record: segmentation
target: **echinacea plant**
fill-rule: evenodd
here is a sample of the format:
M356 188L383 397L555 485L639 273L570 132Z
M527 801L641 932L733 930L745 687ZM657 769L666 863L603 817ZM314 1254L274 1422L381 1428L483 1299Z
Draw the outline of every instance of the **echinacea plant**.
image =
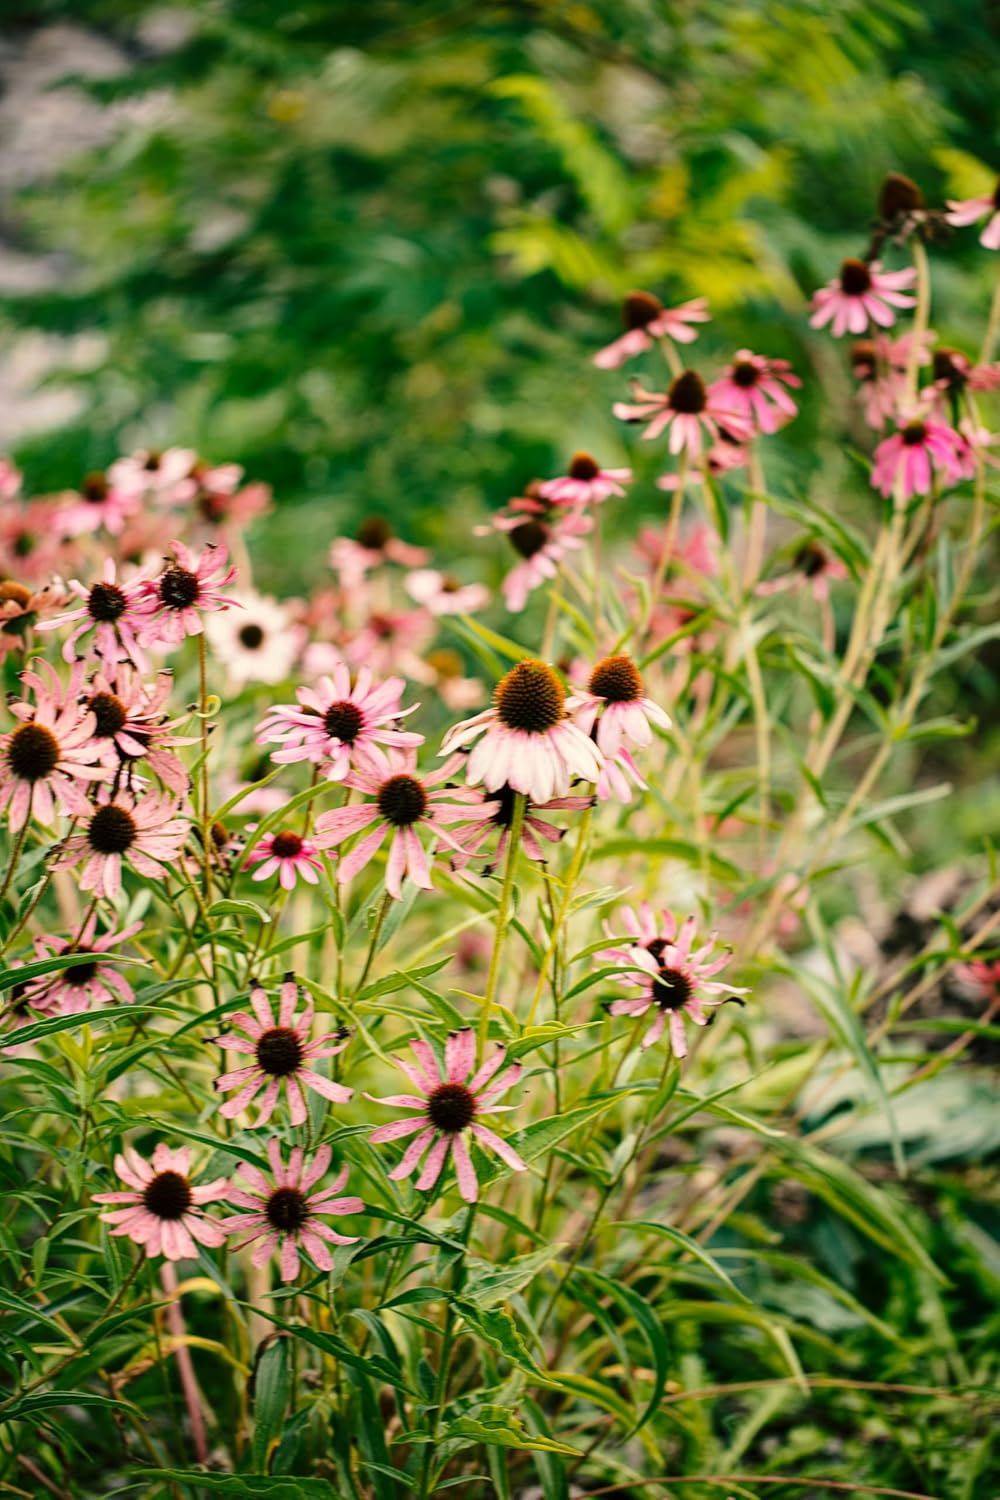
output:
M986 1300L997 1279L986 1077L1000 1022L1000 903L991 838L990 740L965 748L993 707L1000 298L978 348L940 343L929 318L955 338L974 327L956 269L931 277L953 245L933 195L894 173L831 282L805 308L823 238L801 235L778 317L762 319L730 260L711 265L714 230L670 253L677 285L626 294L623 333L592 300L533 331L524 305L510 326L566 350L580 329L573 425L531 401L532 466L511 471L512 445L488 454L485 419L465 425L452 498L431 514L386 461L370 471L384 515L299 525L239 463L151 438L68 490L36 495L32 463L0 459L0 650L9 719L0 729L0 1077L4 1220L0 1238L0 1491L14 1495L282 1495L348 1500L566 1500L571 1496L862 1492L926 1499L993 1494L989 1391L998 1370ZM372 74L313 27L332 88L283 94L269 79L303 20L296 10L262 52L241 18L240 44L268 77L264 108L233 84L268 157L307 140L316 180L363 160L378 177L402 130L372 131L367 93L398 93L396 52ZM590 180L605 148L524 80L504 75L479 93L498 130L500 84L547 124L552 157L578 161L593 245L579 251L589 300L633 278L615 250L658 275L655 247L617 232L616 208ZM412 385L455 412L429 361L438 329L467 315L469 348L486 361L474 296L422 315L391 349L375 281L336 264L388 365L415 350ZM681 184L664 156L660 192L732 208L707 148L699 180ZM996 196L950 203L951 224L998 248ZM266 260L274 213L248 176L240 201L252 254ZM413 24L452 92L488 74L474 46L460 73L441 65L437 24ZM553 47L578 29L602 67L606 40L582 13L552 6ZM319 355L314 372L280 394L317 416L333 399ZM426 267L399 303L423 308L447 241L417 247ZM456 190L468 191L467 120L451 106ZM180 360L204 347L163 302ZM246 263L228 243L209 257L235 285ZM383 259L410 263L412 247L386 221ZM542 191L508 210L513 244ZM200 279L196 234L172 253ZM157 147L153 156L188 183L191 163ZM280 304L301 330L294 278ZM137 238L158 199L135 205ZM203 430L231 430L215 404ZM779 58L785 22L765 28Z

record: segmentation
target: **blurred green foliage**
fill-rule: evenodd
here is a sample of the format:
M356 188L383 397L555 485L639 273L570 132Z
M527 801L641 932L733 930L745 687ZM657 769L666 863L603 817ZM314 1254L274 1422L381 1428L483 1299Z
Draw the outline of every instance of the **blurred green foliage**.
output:
M171 8L172 42L163 45L163 6L124 0L46 0L11 16L11 40L52 21L90 27L125 49L130 64L118 77L80 83L101 101L148 95L114 141L22 190L8 208L6 229L16 246L64 256L57 285L0 304L7 330L98 331L105 337L97 367L73 373L83 410L65 431L30 438L18 451L36 491L64 485L137 443L191 442L211 458L238 460L296 507L278 520L278 538L296 546L313 531L298 505L309 504L322 535L377 508L433 541L455 513L499 505L535 474L557 472L573 446L589 446L611 462L633 447L608 414L622 381L591 369L588 356L618 330L617 298L631 285L649 286L669 302L704 293L719 318L697 347L702 363L725 357L741 343L790 358L814 382L803 416L779 442L778 459L802 485L840 439L846 394L841 362L828 340L808 337L805 300L845 253L864 246L881 176L892 167L916 177L932 202L993 180L983 161L996 165L995 88L1000 52L995 14L978 2L771 0L594 0L475 4L228 0ZM951 247L934 324L952 339L973 338L985 304L983 257Z

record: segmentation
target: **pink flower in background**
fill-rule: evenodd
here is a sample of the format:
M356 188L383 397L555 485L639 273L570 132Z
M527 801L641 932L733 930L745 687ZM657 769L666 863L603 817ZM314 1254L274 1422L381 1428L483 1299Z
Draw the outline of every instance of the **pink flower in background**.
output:
M971 359L959 350L939 345L933 352L932 361L935 398L935 411L944 417L952 405L957 403L966 390L979 391L994 391L1000 389L1000 363L975 365Z
M352 589L364 581L368 572L388 562L392 562L407 568L418 568L426 564L429 555L426 549L411 545L396 537L390 523L380 516L372 516L362 523L354 538L338 537L331 545L329 556L330 565L338 574L345 587Z
M34 664L36 670L23 671L19 680L34 697L9 704L10 710L21 722L12 732L0 736L0 809L7 808L11 830L18 830L26 823L30 806L33 816L45 825L52 825L57 808L77 816L85 815L90 806L85 791L92 783L112 778L109 766L100 763L103 748L94 738L95 718L66 693L51 666L41 659Z
M572 777L595 783L601 771L602 755L592 741L567 717L564 687L555 672L544 662L528 659L517 664L495 688L493 707L453 727L445 736L440 753L446 754L480 739L468 758L467 779L472 786L481 782L490 792L506 784L540 804L568 793Z
M244 859L244 866L248 868L257 865L251 878L259 883L278 873L280 886L286 890L293 890L299 877L308 884L317 885L323 868L317 845L292 829L264 835ZM257 825L247 825L247 832L253 832Z
M562 562L568 553L579 549L592 527L591 518L572 512L550 514L545 507L539 507L538 514L520 513L494 516L490 527L477 528L480 535L492 529L505 533L521 559L505 577L502 588L507 608L513 613L523 610L530 592L555 577Z
M505 860L511 833L516 793L513 787L505 784L492 793L483 793L482 803L469 811L475 816L462 830L462 851L452 857L452 868L463 869L481 852L483 845L499 835L488 866L483 869L483 875L489 874ZM544 862L546 854L540 839L554 845L563 839L568 830L554 827L539 814L557 811L580 812L593 805L592 796L564 796L539 804L528 799L522 826L521 843L527 857L537 862Z
M63 644L62 655L66 662L75 662L78 643L93 630L94 636L93 648L104 663L111 665L128 658L142 672L149 666L139 638L147 622L147 580L138 575L129 581L119 581L116 563L110 557L104 561L101 580L88 588L76 579L70 580L69 589L84 603L40 622L38 628L43 631L56 630L68 625L74 626Z
M75 543L67 543L54 524L54 506L51 500L17 500L0 496L0 572L7 580L33 584L52 584L55 575L69 571L68 555L77 551Z
M917 418L900 427L894 434L879 444L875 451L871 482L888 499L899 485L902 500L907 501L915 494L924 495L930 492L935 472L947 483L952 485L968 475L968 446L960 434L947 425L929 418Z
M108 470L109 478L115 486L129 493L157 499L166 504L173 503L181 486L187 481L197 460L195 449L169 448L163 451L140 449L130 455L116 460Z
M403 1180L411 1176L426 1153L426 1159L416 1185L421 1191L435 1187L450 1152L454 1163L459 1191L468 1204L478 1200L478 1181L469 1151L467 1133L498 1156L514 1171L526 1170L526 1164L507 1142L480 1122L482 1118L510 1108L492 1103L522 1077L522 1064L514 1063L495 1079L506 1058L506 1050L498 1045L492 1057L475 1072L476 1042L471 1027L450 1033L445 1043L445 1065L442 1071L429 1044L419 1039L409 1043L415 1064L396 1056L393 1063L408 1077L418 1093L374 1098L375 1102L417 1110L416 1117L377 1127L369 1138L374 1144L413 1137L400 1162L387 1174L392 1181Z
M951 226L964 227L986 218L988 222L979 237L980 244L991 250L1000 250L1000 181L992 194L984 194L964 200L948 200L946 217Z
M803 382L792 372L789 362L783 359L769 359L742 348L720 378L711 384L709 390L721 408L737 412L763 433L771 434L797 414L798 408L785 387L799 388Z
M57 528L65 535L74 538L92 533L102 528L113 536L121 533L129 516L139 508L139 497L136 491L123 488L112 482L103 473L95 472L86 476L79 491L66 496L58 506L54 518Z
M224 667L228 681L237 689L252 683L273 684L284 681L289 677L305 646L307 634L305 627L295 621L289 605L250 591L234 591L232 599L237 608L213 613L205 620L205 633L214 655Z
M8 455L0 455L0 500L7 501L14 499L21 493L22 475Z
M251 981L250 998L253 1014L237 1012L228 1017L233 1029L210 1040L225 1050L250 1055L254 1062L219 1076L213 1085L218 1093L237 1093L220 1106L220 1114L230 1120L238 1115L263 1091L255 1126L268 1123L277 1105L283 1085L292 1126L303 1125L308 1115L302 1086L310 1088L332 1103L344 1103L352 1097L353 1090L322 1075L311 1066L318 1060L341 1053L348 1044L348 1035L342 1028L310 1041L314 1010L312 998L306 993L302 1015L295 1017L301 991L293 974L287 974L280 988L280 1009L276 1020L265 990L258 981Z
M357 1243L358 1236L343 1236L324 1223L322 1218L357 1214L365 1211L361 1198L339 1196L347 1181L348 1169L345 1164L332 1183L321 1190L314 1190L330 1166L331 1146L322 1144L309 1160L300 1146L293 1147L285 1166L279 1141L271 1139L266 1148L272 1174L271 1181L254 1166L241 1162L227 1193L227 1202L244 1210L221 1221L227 1233L240 1236L230 1247L236 1250L255 1244L251 1262L259 1268L278 1253L282 1281L293 1281L300 1270L300 1251L304 1251L319 1270L330 1271L334 1265L329 1246Z
M424 607L409 610L381 609L370 610L360 626L343 641L343 655L356 668L367 668L379 675L401 674L416 680L423 678L422 659L435 635L437 628L435 617Z
M298 704L275 705L257 726L256 733L259 744L281 743L282 748L271 752L271 758L277 765L308 761L321 766L326 780L343 781L352 768L371 776L388 775L390 764L385 747L409 750L423 743L423 735L399 728L399 721L417 708L401 709L401 697L406 685L400 676L376 684L368 667L361 667L353 683L348 665L341 659L336 659L330 675L321 676L315 689L301 687L297 691Z
M365 836L346 854L340 855L337 878L344 883L360 873L380 849L387 836L391 836L385 876L386 892L399 900L404 874L421 889L432 889L430 870L433 856L426 853L418 835L418 828L461 852L462 845L446 832L447 825L470 820L469 803L477 800L468 789L445 785L455 773L456 761L452 759L432 774L419 776L408 761L383 778L352 771L345 779L346 786L364 793L368 800L361 804L333 809L317 817L315 843L318 849L339 848L347 838L363 832Z
M406 589L412 598L435 615L454 614L458 613L473 614L485 607L489 601L489 591L484 585L476 583L463 584L451 575L431 569L420 569L409 574L405 582Z
M60 869L83 864L79 879L80 890L93 892L96 897L116 897L121 889L123 864L150 879L163 880L168 869L178 864L183 847L190 833L190 825L178 800L170 794L145 791L140 795L121 789L112 794L102 787L97 806L83 809L88 815L84 832L70 836L63 844L61 853L54 861L54 868Z
M111 1225L111 1236L126 1236L152 1256L162 1255L170 1261L197 1257L197 1242L209 1248L219 1248L225 1241L225 1233L217 1221L204 1215L204 1205L223 1200L229 1184L224 1177L197 1185L190 1179L190 1153L187 1147L173 1150L162 1143L154 1148L151 1164L127 1145L114 1159L115 1171L128 1190L93 1194L96 1203L120 1205L100 1215L102 1221Z
M808 585L816 601L822 602L828 599L831 581L844 580L850 575L846 565L832 553L814 540L808 540L797 549L791 560L791 572L758 583L754 592L761 596L771 595L786 591L796 591Z
M652 440L669 428L669 450L676 455L686 450L694 461L701 457L706 436L713 445L718 442L723 431L735 441L744 442L751 434L751 425L741 413L724 405L715 391L706 387L697 371L687 369L676 376L666 393L649 392L633 381L633 403L615 403L613 410L616 417L630 423L648 422L643 439Z
M553 506L566 506L578 509L602 502L612 496L625 497L625 486L632 481L632 471L628 468L604 470L590 454L582 451L573 455L566 474L539 484L539 494Z
M625 745L626 741L644 748L653 741L652 724L665 731L671 727L671 720L664 710L646 696L642 676L631 657L621 653L601 659L592 669L585 689L576 691L566 702L566 708L575 722L585 733L593 738L604 755L614 757Z
M179 646L187 636L201 634L203 629L202 613L224 609L234 604L233 597L221 592L236 576L236 567L227 564L226 547L207 544L197 557L181 542L175 540L172 544L173 559L159 577L145 582L143 608L145 622L141 636L143 645Z
M857 335L864 333L870 322L887 328L897 320L893 308L911 308L916 300L907 290L914 285L916 273L913 268L884 273L877 262L868 263L851 257L843 262L838 276L825 287L815 293L811 303L815 310L810 320L811 327L821 328L832 322L832 333L837 338L847 332Z
M595 355L592 362L600 369L614 369L631 359L651 349L658 338L668 338L677 343L691 343L697 336L697 330L690 325L709 321L708 304L705 298L694 299L669 310L652 294L642 291L634 291L627 294L623 306L623 316L626 332Z
M43 976L29 983L28 1003L52 1013L66 1014L77 1013L101 1004L134 1003L134 991L117 966L102 961L102 957L143 930L141 920L117 932L111 930L96 937L97 914L92 911L76 939L44 935L35 938L36 957L40 960L67 953L92 955L92 961L69 967L52 975Z
M687 1048L683 1020L685 1016L700 1027L708 1023L703 1006L725 1003L720 997L733 998L748 991L713 979L732 959L728 950L713 954L715 939L714 933L701 947L694 948L696 921L693 916L686 919L680 929L669 910L660 912L660 926L650 904L643 902L637 912L625 907L619 916L626 933L625 940L618 939L610 923L605 923L605 933L616 942L597 956L602 963L619 963L629 968L621 974L621 983L638 988L640 993L633 998L612 1001L606 1006L611 1015L643 1016L651 1007L657 1013L641 1044L643 1050L655 1044L668 1026L672 1050L677 1059L686 1056Z
M865 419L869 425L878 430L882 429L887 421L896 419L907 402L907 375L915 336L908 332L895 339L877 331L872 338L859 340L852 344L849 355L853 374L860 384L860 393ZM930 345L935 335L926 330L920 337L916 363L918 369L931 363Z

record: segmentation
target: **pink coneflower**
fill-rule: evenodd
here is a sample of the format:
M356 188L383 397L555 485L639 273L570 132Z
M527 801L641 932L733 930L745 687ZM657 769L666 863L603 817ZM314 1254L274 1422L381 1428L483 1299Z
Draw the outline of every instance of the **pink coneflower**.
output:
M523 1071L521 1063L513 1063L498 1080L492 1081L506 1059L505 1047L497 1046L493 1056L469 1077L475 1066L476 1039L470 1027L448 1034L445 1046L445 1067L443 1072L429 1044L419 1039L409 1043L417 1063L410 1063L397 1056L393 1060L420 1093L374 1098L376 1102L419 1110L416 1118L400 1120L375 1128L369 1139L376 1144L414 1136L398 1165L387 1174L391 1180L403 1180L411 1176L426 1151L427 1155L416 1187L425 1191L436 1185L450 1151L454 1162L459 1191L466 1203L478 1200L478 1181L468 1148L467 1131L483 1146L495 1152L513 1171L525 1170L527 1166L509 1144L480 1122L482 1117L510 1109L492 1102L519 1080Z
M233 592L232 599L237 608L212 614L205 620L205 634L215 657L222 665L229 680L237 690L249 683L273 684L287 680L306 643L306 629L294 620L289 607L275 599L247 591Z
M799 388L803 382L792 372L789 362L783 359L771 359L741 348L719 379L708 388L722 408L738 412L763 433L770 434L797 414L798 407L784 387Z
M66 840L62 853L54 860L54 868L60 869L84 863L79 878L80 889L101 897L115 897L120 892L123 862L147 878L163 879L167 869L178 864L190 827L176 798L169 794L146 791L138 795L120 788L113 796L102 787L97 807L91 808L85 831Z
M838 277L814 294L812 304L815 310L809 323L813 328L822 328L832 321L832 333L837 338L848 332L857 335L864 333L871 322L886 328L894 323L896 316L892 309L913 307L915 299L904 290L914 284L917 275L913 268L884 273L877 262L868 263L850 257L843 262Z
M489 601L489 591L484 585L477 583L463 584L453 576L430 569L421 569L410 573L405 581L406 590L414 600L429 610L432 615L441 615L461 613L473 614L485 607Z
M437 632L436 619L425 607L410 609L372 609L358 628L343 641L343 655L354 668L367 668L377 675L402 675L414 679L420 679L422 658Z
M589 505L602 502L612 496L625 497L625 486L632 481L632 471L628 468L604 470L589 453L581 451L573 454L566 475L542 482L538 487L540 495L552 505L582 509Z
M930 492L935 472L943 476L946 483L954 484L967 474L967 445L961 435L948 425L928 418L916 418L899 427L897 432L879 444L875 451L871 482L886 497L891 496L899 484L903 502L915 495L924 495Z
M956 404L966 390L979 391L994 391L1000 388L1000 364L975 365L971 359L959 350L939 345L931 356L934 388L940 395L939 406L945 411L950 404Z
M222 591L236 576L236 566L227 566L227 552L224 546L206 545L197 558L179 540L171 543L173 559L159 577L145 583L143 608L146 621L142 633L142 643L178 647L188 635L201 635L203 628L202 613L228 608L235 601Z
M112 483L126 492L159 499L163 504L176 502L178 491L188 479L197 460L197 455L194 449L169 448L163 451L141 449L128 456L116 460L109 468L108 475Z
M245 867L258 866L251 877L255 881L264 881L278 873L281 888L291 891L300 876L307 884L316 885L323 868L317 844L291 829L265 835L246 856L244 862ZM253 832L257 825L248 825L247 832Z
M603 757L592 741L567 717L565 687L551 667L542 661L529 659L516 664L494 689L494 706L452 728L445 736L440 753L445 754L465 746L483 735L469 756L467 778L470 784L481 783L492 792L507 784L530 797L537 805L568 794L571 778L578 777L587 782L597 782Z
M9 501L14 499L20 494L23 476L8 455L0 455L0 500Z
M759 583L754 591L760 595L769 595L787 591L793 591L808 586L816 601L826 601L829 597L830 582L842 580L850 575L845 563L815 541L810 541L797 548L791 559L792 567L789 573Z
M56 808L81 817L90 808L84 787L94 782L111 779L110 767L95 763L102 759L102 747L94 738L95 718L65 693L51 665L39 659L36 670L24 671L19 679L34 696L34 703L26 699L10 704L10 710L21 722L11 733L0 736L0 809L9 808L10 828L18 830L27 822L29 807L36 819L49 826L53 821Z
M93 1194L95 1203L123 1205L100 1215L102 1221L111 1225L111 1236L126 1236L152 1256L162 1255L170 1261L198 1257L195 1241L209 1248L219 1248L225 1241L225 1233L216 1220L209 1219L203 1212L205 1204L222 1201L230 1184L221 1177L196 1186L190 1179L190 1154L187 1147L172 1150L161 1142L154 1150L150 1164L127 1145L114 1159L115 1172L129 1190Z
M369 775L387 775L391 767L383 746L410 750L423 743L423 735L399 728L397 722L420 706L402 709L401 698L406 685L402 677L392 677L376 685L369 668L362 666L352 684L350 669L342 659L335 660L330 675L321 676L315 689L301 687L297 691L298 704L276 705L255 728L259 744L280 743L283 747L270 753L276 765L308 761L321 766L326 780L343 781L352 768Z
M516 794L514 787L504 785L492 793L483 793L483 803L475 809L475 818L462 828L462 850L451 858L453 868L462 869L481 852L483 845L499 834L490 862L481 872L486 875L505 860L512 828ZM537 804L528 799L522 824L521 845L526 855L534 861L544 863L546 855L539 838L550 844L558 844L565 836L567 829L554 827L539 814L557 811L582 811L594 804L592 796L567 796L550 799L547 803Z
M364 580L369 571L387 562L392 562L408 568L422 567L429 558L426 549L411 545L396 537L390 524L383 517L373 516L362 522L354 538L342 537L335 539L330 548L329 560L345 587L353 589Z
M147 685L135 670L126 663L118 663L111 669L96 673L87 684L83 682L86 665L83 661L75 663L68 690L95 716L94 738L106 743L119 762L113 785L124 783L131 788L138 769L144 763L168 789L182 797L191 789L187 769L171 747L194 743L194 737L179 737L172 732L179 721L168 721L164 711L172 689L172 674L167 671L159 672L155 680Z
M521 559L504 578L502 589L508 610L515 614L523 609L531 592L548 580L554 578L567 553L580 548L593 523L589 517L572 512L551 514L545 506L539 506L536 513L517 513L494 516L489 527L477 528L479 535L493 530L505 533L512 547Z
M273 498L270 486L264 483L256 482L232 489L220 487L219 476L239 466L218 466L200 476L196 475L195 489L190 501L195 517L212 530L227 528L234 533L245 529L251 522L268 513L272 509Z
M292 1148L286 1168L278 1140L269 1141L266 1148L272 1171L272 1181L256 1168L241 1162L227 1196L227 1201L247 1211L222 1220L225 1231L241 1236L230 1245L235 1250L256 1243L251 1259L254 1265L261 1268L274 1253L279 1254L281 1280L290 1282L299 1274L301 1249L319 1270L331 1271L334 1263L328 1245L356 1244L358 1236L343 1236L321 1221L323 1216L355 1215L365 1210L361 1198L338 1196L347 1182L348 1169L345 1164L332 1183L320 1191L310 1192L326 1173L332 1156L330 1145L321 1145L309 1161L300 1146ZM244 1190L239 1179L247 1182L249 1190Z
M648 790L648 785L641 775L629 750L623 746L613 754L604 757L600 775L595 787L595 795L599 803L615 799L625 804L631 802L633 788L643 791Z
M593 738L604 755L613 757L625 746L626 740L641 747L647 747L653 739L652 724L667 731L672 723L666 712L646 696L642 676L631 657L625 654L615 654L599 661L590 673L586 688L575 691L565 704L575 723L586 733Z
M115 561L108 557L104 563L101 580L88 588L75 578L70 581L69 588L83 603L79 606L47 619L37 627L45 632L70 625L74 627L63 644L62 655L65 661L72 662L76 659L78 642L90 632L94 631L94 649L104 662L111 664L127 658L143 671L148 665L138 637L147 622L147 580L137 577L129 581L119 581Z
M686 449L693 459L701 457L705 434L714 445L724 430L735 441L743 441L751 435L750 423L739 412L725 406L713 390L706 387L700 375L688 368L676 376L666 393L649 392L633 381L633 403L615 403L613 410L616 417L630 423L649 422L642 439L653 440L670 427L670 453L678 454Z
M69 549L55 527L53 502L46 499L17 502L0 496L5 501L0 507L0 571L8 577L34 584L49 583L55 575L66 571L66 554Z
M832 553L814 540L808 540L796 549L791 560L791 570L787 573L757 584L755 591L758 595L765 596L787 591L795 591L808 586L817 602L824 602L829 598L830 582L846 579L850 574L845 564Z
M470 820L470 802L476 800L470 789L444 785L454 774L457 762L453 759L431 774L418 775L409 763L382 778L354 772L346 776L344 784L365 794L368 802L329 810L317 817L315 844L320 849L338 848L349 836L371 829L338 863L338 880L348 882L368 864L391 833L385 878L386 892L399 900L404 874L421 889L432 889L430 870L433 854L425 852L418 835L420 829L460 851L462 847L445 831L448 824Z
M67 1014L80 1012L97 1005L135 1002L133 989L116 966L101 960L101 956L133 937L143 929L141 920L117 932L111 931L96 936L97 915L93 910L75 939L44 935L35 938L36 957L40 960L63 954L91 954L93 961L69 967L51 976L43 976L31 982L28 1002L51 1013Z
M627 361L651 349L658 338L668 338L677 343L691 343L697 336L697 330L688 325L709 321L708 304L706 298L697 298L669 310L652 294L642 291L632 291L626 295L623 306L623 316L626 332L593 356L593 364L602 369L616 369Z
M859 392L866 422L880 431L888 420L894 420L907 401L907 376L914 347L914 335L908 332L893 340L883 333L875 333L873 338L859 340L852 344L849 356L853 374L860 384ZM916 355L916 367L923 367L931 362L929 344L935 336L929 330L920 335Z
M312 998L306 993L302 1015L295 1017L300 991L293 974L288 973L280 989L280 1007L277 1022L265 991L258 981L251 981L250 1000L254 1014L236 1011L229 1019L234 1029L210 1040L225 1050L252 1055L252 1064L220 1075L213 1084L218 1093L239 1092L220 1106L220 1113L229 1120L242 1113L263 1089L255 1126L263 1126L271 1119L283 1084L291 1123L296 1126L304 1124L307 1114L303 1084L334 1104L349 1101L354 1091L316 1072L310 1064L342 1052L349 1042L343 1028L309 1041L314 1011Z
M651 905L642 902L638 914L626 907L621 913L621 922L632 941L618 942L598 955L601 962L629 965L629 972L622 972L621 982L641 989L638 996L608 1003L609 1014L641 1016L652 1007L658 1012L641 1043L643 1050L657 1043L668 1024L673 1054L682 1059L687 1052L683 1021L684 1015L701 1027L709 1022L703 1007L724 1003L724 999L709 999L710 995L734 998L748 991L713 979L731 960L728 949L712 956L715 943L714 934L701 946L693 950L697 919L688 916L678 931L676 920L668 910L661 911L659 927ZM609 938L617 937L608 922L604 929Z
M112 482L103 473L96 472L86 475L79 492L65 497L55 510L54 523L62 534L74 538L92 533L102 528L114 536L121 533L129 516L135 512L139 504L139 496L135 490L130 490Z
M962 227L975 223L985 217L989 220L979 238L981 245L992 250L1000 250L1000 180L993 193L980 195L964 200L948 200L946 218L952 226Z

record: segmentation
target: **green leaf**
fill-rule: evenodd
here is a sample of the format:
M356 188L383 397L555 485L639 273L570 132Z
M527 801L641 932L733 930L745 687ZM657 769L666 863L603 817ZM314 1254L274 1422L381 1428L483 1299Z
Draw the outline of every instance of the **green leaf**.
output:
M263 924L269 924L272 920L271 914L258 904L250 900L226 898L214 902L208 909L208 916L239 915L250 916Z
M280 1440L291 1395L291 1380L290 1361L291 1341L285 1337L277 1337L265 1346L256 1366L253 1379L254 1398L253 1403L254 1429L252 1443L253 1464L264 1473L268 1470L271 1455Z
M337 1493L326 1479L296 1477L283 1477L255 1474L217 1474L199 1470L161 1469L134 1469L129 1472L137 1476L137 1483L124 1488L137 1488L154 1478L182 1483L193 1490L198 1500L203 1492L219 1493L240 1497L264 1497L268 1500L338 1500Z
M492 1446L560 1454L569 1457L579 1457L579 1451L556 1440L529 1433L519 1418L506 1408L499 1406L485 1405L479 1408L476 1415L464 1415L443 1423L437 1433L440 1442L459 1438Z
M628 1436L636 1434L655 1413L658 1407L670 1374L670 1354L663 1326L647 1300L623 1282L612 1279L592 1270L577 1266L574 1276L582 1276L609 1295L633 1320L647 1342L653 1358L654 1370L653 1389L646 1407L638 1416Z
M575 1133L583 1125L597 1118L614 1106L623 1094L629 1092L627 1087L612 1097L593 1100L572 1110L538 1121L507 1138L509 1143L525 1162L529 1163L547 1154L563 1140ZM480 1180L489 1183L510 1172L510 1167L492 1158L480 1171Z
M487 1309L498 1305L526 1287L536 1276L558 1256L563 1247L557 1242L544 1248L494 1264L475 1257L469 1257L466 1262L466 1277L463 1287L463 1297L481 1309Z

